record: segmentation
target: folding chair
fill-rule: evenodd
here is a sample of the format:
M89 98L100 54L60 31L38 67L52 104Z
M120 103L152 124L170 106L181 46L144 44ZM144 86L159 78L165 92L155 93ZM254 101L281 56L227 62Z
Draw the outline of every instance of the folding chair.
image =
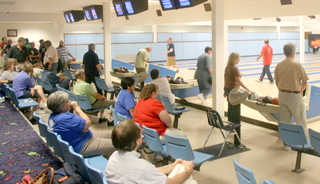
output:
M96 184L107 184L106 175L104 170L102 171L90 165L89 160L87 159L85 159L85 164L88 170L88 172L91 178L93 183Z
M63 68L63 72L65 76L70 78L72 80L72 84L70 85L74 85L73 84L76 80L75 76L71 74L70 70L65 68Z
M113 87L111 86L107 86L104 80L99 77L95 77L96 85L97 83L98 88L105 91L105 92L104 96L107 97L107 94L108 92L111 93L110 100L113 100L114 99L114 95L115 91Z
M112 106L111 104L110 107L109 107L112 113L114 120L114 126L116 126L120 121L116 112Z
M61 136L56 133L52 131L48 130L48 133L51 138L51 139L53 143L54 150L56 155L64 159L64 156L62 152L62 149L57 137L58 137L59 135L61 140Z
M79 105L79 106L84 112L92 114L98 114L100 110L108 109L108 107L105 107L97 109L92 109L92 106L87 96L88 95L77 95L76 97L78 101Z
M216 111L212 109L206 109L207 118L208 120L208 124L212 127L206 140L203 147L203 150L211 134L214 127L219 129L221 133L225 140L224 141L220 151L218 157L220 157L224 147L227 142L229 135L235 135L238 139L242 147L245 148L240 139L235 129L241 126L241 124L234 123L227 121L222 121L222 119L219 113ZM227 132L227 133L226 137L225 134L221 131L223 130Z
M314 129L309 129L310 140L311 144L314 149L314 150L319 157L320 155L320 133L313 130Z

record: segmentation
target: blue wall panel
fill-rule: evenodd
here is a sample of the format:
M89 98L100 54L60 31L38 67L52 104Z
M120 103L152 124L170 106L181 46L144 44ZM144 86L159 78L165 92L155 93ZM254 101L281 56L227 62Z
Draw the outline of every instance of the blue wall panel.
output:
M229 41L228 44L228 55L229 55L233 52L237 52L237 41Z
M76 34L76 44L85 44L92 43L96 43L96 34Z
M184 43L183 46L183 59L194 59L198 57L198 52L197 54L198 47L197 49L198 45L197 42L191 42L187 43Z
M65 34L65 44L76 44L76 35L74 34Z
M236 40L247 40L248 38L247 37L247 33L236 33Z
M259 46L259 42L261 41L248 41L247 54L248 55L258 55L260 54L260 50L261 48Z
M136 54L134 47L134 44L117 44L116 47L116 55L125 55Z
M182 39L184 42L191 41L196 41L197 39L197 33L182 33Z
M176 60L179 60L184 59L183 54L183 43L175 43L174 46L176 58Z
M167 56L166 54L163 54L163 52L167 51L167 44L165 43L152 43L152 48L154 49L150 52L152 52L152 61L161 61L166 60Z
M228 40L236 40L236 33L228 33Z
M182 38L182 33L166 33L166 36L167 38L170 37L172 38L172 41L173 43L177 41L183 41ZM166 42L166 39L165 40Z
M236 42L237 46L237 51L235 52L237 52L242 56L244 56L248 54L248 49L247 51L248 46L248 42L244 41L238 41Z
M212 33L196 33L197 35L197 41L208 41L212 40Z
M111 46L111 55L112 59L116 59L116 46L117 45L113 44Z
M204 50L206 46L208 46L212 47L212 42L198 42L197 45L197 57L195 58L197 58L202 54L204 53Z
M116 34L111 34L111 43L116 43Z
M95 51L98 56L100 59L104 59L104 45L96 45L96 47Z
M153 42L153 38L152 33L142 33L140 34L132 34L133 40L133 42L137 43L141 42L139 43L144 42Z
M77 58L81 58L78 60L83 60L84 53L85 54L88 50L88 46L84 45L79 45L76 47L77 53Z
M104 43L104 38L103 34L96 34L96 42L95 43ZM93 43L95 42L91 42Z
M158 42L167 42L167 37L166 33L158 33Z
M134 40L134 35L132 34L116 34L116 43L132 43L134 42L133 38Z

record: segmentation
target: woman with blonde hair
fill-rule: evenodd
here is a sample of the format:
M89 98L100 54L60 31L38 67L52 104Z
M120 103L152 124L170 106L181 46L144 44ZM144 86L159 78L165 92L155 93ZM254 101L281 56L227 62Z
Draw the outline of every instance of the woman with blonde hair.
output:
M1 76L7 80L9 81L13 81L14 78L17 73L17 72L14 71L15 67L15 64L13 59L10 59L4 62L4 71Z
M159 89L157 85L151 83L144 86L140 94L139 99L136 105L134 113L134 121L140 124L140 126L144 125L149 128L155 129L160 137L161 142L164 143L164 134L168 134L182 137L186 137L186 134L180 130L173 128L171 117L169 116L168 112L163 105L157 98L159 93Z
M43 106L46 106L47 100L44 94L42 87L39 85L35 85L35 83L33 77L33 66L31 63L27 63L23 65L22 71L15 76L12 87L15 91L17 97L20 98L36 98L36 100L39 104L41 100L46 104ZM35 110L38 110L39 106L35 106Z
M242 75L238 67L236 67L240 60L240 54L235 52L232 52L229 57L227 65L225 69L224 78L224 97L229 97L228 96L229 94L232 89L236 88L236 89L240 88L240 86L247 90L251 93L255 93L247 88L241 80ZM229 99L227 98L228 102L228 120L232 122L236 122L234 121L235 117L235 114L240 114L240 104L234 106L230 104Z

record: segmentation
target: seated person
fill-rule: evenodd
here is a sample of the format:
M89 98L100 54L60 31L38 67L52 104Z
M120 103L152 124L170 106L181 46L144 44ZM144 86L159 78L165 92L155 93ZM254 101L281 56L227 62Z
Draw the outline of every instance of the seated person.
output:
M42 79L42 74L43 70L40 68L41 64L40 60L36 59L35 59L31 62L33 65L33 73L35 78L39 78Z
M0 77L0 88L2 84L7 83L8 83L8 80L7 80L1 76ZM0 92L0 103L4 102L5 100L4 93Z
M13 81L12 87L15 91L17 98L21 99L22 98L35 98L39 104L41 100L44 102L44 106L46 106L47 100L44 94L42 87L39 85L35 85L35 83L33 77L33 67L31 63L25 63L22 69L24 69L16 75ZM39 106L35 106L35 110L38 110Z
M133 92L135 89L135 83L134 85L135 80L131 77L124 77L121 81L121 86L122 88L116 100L115 105L115 111L120 114L125 116L129 119L133 119L134 109L136 104L135 97Z
M74 87L74 94L77 95L87 95L90 102L92 106L92 109L98 109L106 107L109 108L111 104L113 107L115 102L114 100L107 100L106 97L105 97L94 91L94 90L91 85L85 82L85 74L83 70L77 70L75 74L76 79L77 81ZM108 127L113 125L112 115L111 117L110 115L109 122L108 119L104 118L104 110L101 110L100 113L99 119L99 123L106 121L108 121Z
M58 91L51 94L48 98L48 107L52 112L49 118L48 123L49 127L48 128L59 134L63 140L69 143L73 147L74 151L81 154L86 157L101 155L108 157L116 150L112 145L109 132L101 131L97 132L93 134L89 128L91 126L91 122L89 118L79 107L77 102L73 102L69 101L68 97L68 93L62 91ZM72 108L77 114L69 113Z
M42 79L44 80L48 79L51 84L53 88L56 88L56 84L59 84L60 86L61 87L68 90L70 89L70 78L68 77L63 76L63 75L64 74L60 73L55 74L50 70L52 66L51 62L46 61L43 66L44 68L43 72L42 73Z
M193 183L197 183L194 179L193 181L191 175L193 171L193 161L185 161L181 159L177 159L174 163L164 166L157 168L149 162L145 160L140 158L140 154L137 151L139 147L143 141L140 129L134 122L132 119L127 119L117 125L113 130L111 135L112 139L112 143L117 150L110 157L105 171L106 173L107 182L111 184L142 183L172 184ZM179 173L178 171L176 175L173 174L180 168L178 167L183 167L182 172ZM169 174L169 177L165 176Z
M164 133L176 136L187 137L185 133L178 129L173 128L171 117L169 116L168 112L160 101L157 99L159 92L158 86L154 84L147 84L140 92L139 100L136 105L134 115L134 121L140 124L140 126L144 125L149 128L157 130L159 136L162 143L165 143L164 137Z
M14 78L17 73L18 72L13 71L15 70L15 67L14 60L11 59L4 62L4 71L1 76L7 80L9 81L13 81Z
M169 98L171 104L173 105L175 102L175 97L173 93L171 91L169 83L167 79L168 78L166 78L162 76L160 77L158 69L153 69L150 73L150 75L153 81L150 83L156 84L159 88L159 94L166 96Z

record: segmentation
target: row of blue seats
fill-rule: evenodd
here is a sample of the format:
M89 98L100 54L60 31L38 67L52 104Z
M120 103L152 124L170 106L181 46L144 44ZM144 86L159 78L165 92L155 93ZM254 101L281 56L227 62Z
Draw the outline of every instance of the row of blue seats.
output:
M66 162L77 169L82 177L88 182L94 184L105 184L107 183L106 179L105 170L108 161L105 157L101 156L96 156L84 158L81 154L74 152L73 147L69 145L69 143L63 140L62 140L61 136L54 132L50 130L47 124L43 122L42 118L34 112L33 114L38 122L39 132L40 132L40 136L45 137L47 141L47 145L53 147L56 155L62 158Z

